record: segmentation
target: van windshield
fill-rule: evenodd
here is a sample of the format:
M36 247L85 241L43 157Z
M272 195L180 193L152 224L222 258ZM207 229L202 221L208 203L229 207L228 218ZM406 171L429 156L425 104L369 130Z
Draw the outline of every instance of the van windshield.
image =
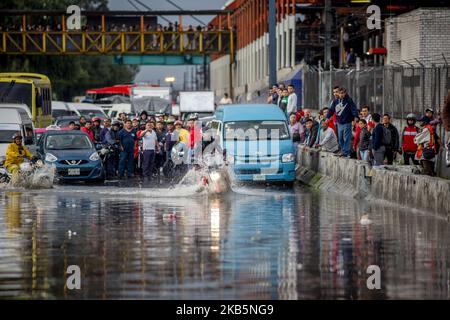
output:
M73 114L73 112L68 110L60 109L53 109L52 112L52 117L56 119L56 118L64 116L72 116Z
M224 140L248 140L252 141L263 140L286 140L290 139L289 133L287 127L286 122L274 120L275 121L264 120L266 121L246 121L226 122L224 125Z
M89 119L96 117L105 118L107 118L103 111L98 110L84 109L78 109L78 111L80 114L80 115L85 117Z
M17 130L6 130L0 129L0 143L11 143L12 141L12 137L19 131Z

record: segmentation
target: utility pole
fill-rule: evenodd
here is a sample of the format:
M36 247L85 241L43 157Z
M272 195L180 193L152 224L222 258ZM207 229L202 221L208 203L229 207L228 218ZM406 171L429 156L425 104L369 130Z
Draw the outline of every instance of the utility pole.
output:
M327 69L331 67L331 62L330 64L331 56L331 26L332 22L331 9L331 0L325 0L325 40L324 57L324 61L325 69Z
M277 59L276 55L277 51L276 36L276 0L269 0L269 87L277 83L277 62L276 64Z

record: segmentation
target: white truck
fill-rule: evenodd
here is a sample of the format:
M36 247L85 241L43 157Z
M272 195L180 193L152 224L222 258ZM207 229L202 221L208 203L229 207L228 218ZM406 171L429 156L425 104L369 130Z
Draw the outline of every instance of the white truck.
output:
M146 111L158 113L171 113L171 107L172 103L171 98L171 87L156 87L142 86L132 87L131 94L131 105L134 112L138 113L144 110Z
M189 119L190 114L196 113L199 118L210 117L214 114L215 110L214 96L214 92L210 91L193 91L191 92L180 92L179 105L179 110L182 115L183 120Z

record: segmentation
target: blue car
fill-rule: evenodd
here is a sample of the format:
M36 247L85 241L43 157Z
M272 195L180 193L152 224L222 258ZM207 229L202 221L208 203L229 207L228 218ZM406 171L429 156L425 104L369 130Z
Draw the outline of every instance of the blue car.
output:
M45 163L56 167L56 175L60 180L67 181L75 180L80 181L103 181L105 177L103 163L94 145L89 138L84 132L73 130L67 131L47 131L41 136L37 144L37 151L38 155Z
M215 118L210 125L213 130L217 130L216 136L220 138L220 146L226 153L228 162L233 166L233 171L236 179L242 181L251 181L284 182L293 183L295 179L295 150L285 113L278 107L274 105L254 104L234 105L220 106L216 111Z

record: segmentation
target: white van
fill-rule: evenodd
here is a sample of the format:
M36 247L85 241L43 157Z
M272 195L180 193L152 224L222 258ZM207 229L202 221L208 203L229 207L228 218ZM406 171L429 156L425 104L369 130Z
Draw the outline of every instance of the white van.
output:
M81 116L79 117L83 116L88 120L93 119L91 118L98 117L104 119L108 118L108 117L100 106L94 104L88 103L67 103L71 111L74 111L76 115Z
M132 107L130 103L123 103L119 104L113 104L111 109L109 109L108 116L112 119L118 118L119 114L122 113L126 113L127 115L132 113Z
M35 144L35 137L34 126L31 118L25 110L18 108L6 108L2 107L0 110L0 161L3 161L6 154L7 145L12 142L12 138L14 134L20 132L24 138L24 145L31 145Z
M66 102L58 101L52 101L52 115L53 119L57 119L58 117L65 116L69 116L76 115L76 113L70 109L67 103Z
M0 108L7 108L20 109L25 111L28 115L31 120L32 118L32 114L30 109L27 104L11 103L0 103ZM0 121L1 123L1 119Z

